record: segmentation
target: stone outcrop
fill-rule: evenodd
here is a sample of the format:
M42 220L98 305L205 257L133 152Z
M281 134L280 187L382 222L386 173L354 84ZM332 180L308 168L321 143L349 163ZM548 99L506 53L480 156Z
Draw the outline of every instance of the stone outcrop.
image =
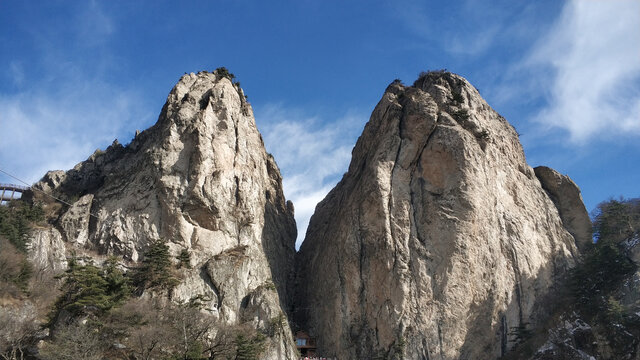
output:
M557 326L548 330L548 336L544 344L537 349L532 357L526 357L530 360L594 360L599 359L607 360L611 359L620 360L640 360L640 340L637 336L637 332L627 324L619 323L608 329L600 325L592 326L573 314L563 314L570 319L562 319Z
M29 261L34 265L36 269L58 273L63 271L67 268L66 251L66 246L59 231L53 228L46 228L42 229L38 228L33 230L30 238L28 256Z
M540 180L542 187L546 190L556 206L566 229L575 237L577 247L581 250L585 250L586 247L593 243L592 232L592 225L587 211L584 205L578 186L567 176L563 175L548 167L544 166L539 166L534 169L536 176Z
M578 360L597 360L591 354L597 352L597 340L595 335L591 326L580 319L572 319L574 321L564 320L561 325L556 328L549 331L549 338L540 349L537 350L531 360L553 360L557 359Z
M67 172L50 172L34 187L37 191L29 195L47 201L40 191L65 200L71 206L47 205L46 209L52 228L38 232L35 244L53 244L55 255L33 253L33 257L55 268L64 267L59 244L64 244L67 252L72 250L98 258L104 255L121 255L127 265L135 265L151 242L158 239L166 240L174 257L184 248L190 252L192 270L184 272L182 280L172 293L173 300L184 301L201 294L211 301L205 305L222 324L250 324L257 328L268 328L272 319L280 319L287 309L294 261L296 231L292 205L286 203L282 189L282 179L274 159L267 153L254 121L252 110L239 86L222 73L185 74L171 91L156 124L139 134L125 147L116 141L105 151L97 151L88 159ZM289 330L269 338L265 359L284 359L297 357Z
M355 147L348 171L340 182L318 205L297 258L296 324L317 338L320 354L342 359L403 358L416 359L496 359L512 346L510 333L516 326L535 326L537 306L540 299L552 289L558 276L573 265L577 251L575 239L565 228L558 208L527 163L516 130L482 99L477 90L461 77L447 72L433 72L422 75L411 87L395 82L388 87Z

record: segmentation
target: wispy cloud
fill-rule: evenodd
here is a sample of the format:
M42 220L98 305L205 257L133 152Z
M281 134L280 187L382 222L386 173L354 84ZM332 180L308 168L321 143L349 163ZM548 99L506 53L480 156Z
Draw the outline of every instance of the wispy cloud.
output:
M640 0L593 1L575 0L567 3L554 26L537 43L524 65L538 74L537 83L544 89L549 89L546 95L547 105L535 116L535 121L549 128L562 128L568 132L573 143L582 144L595 137L606 138L622 135L640 135Z
M294 202L296 220L298 227L298 237L296 244L297 249L304 238L309 220L315 209L316 204L325 197L346 171L351 158L351 150L368 117L363 114L353 111L333 120L310 115L300 110L279 105L270 104L256 109L256 118L264 139L267 150L273 154L283 174L285 196Z
M460 35L462 34L451 34L449 40L449 44L445 47L450 53L465 55L471 55L471 56L480 54L488 50L493 43L501 27L495 25L491 25L472 34Z
M136 94L104 84L88 81L84 82L78 81L73 84L60 84L63 89L53 92L35 90L27 91L11 96L0 96L0 125L3 135L0 144L0 164L5 171L9 171L29 182L37 181L47 170L60 169L69 169L92 153L97 147L104 147L133 125L149 118L136 109Z
M67 42L64 37L46 36L46 31L29 30L33 41L32 58L41 60L30 62L32 67L27 74L20 59L11 59L8 54L9 68L6 78L12 80L16 90L9 93L0 93L0 168L30 182L35 182L48 170L70 168L87 157L97 148L103 148L119 136L124 143L133 135L134 127L149 122L151 115L142 108L142 96L136 92L113 84L104 79L97 70L109 66L107 57L91 56L97 50L109 51L104 42L115 31L113 22L93 1L75 8L75 13L70 15L69 25L78 38L93 39L89 42ZM16 181L0 174L0 182L14 182ZM34 73L43 73L47 76L35 77ZM81 57L84 61L73 61Z
M12 81L15 86L22 86L24 83L25 78L24 69L21 63L17 61L11 61L8 68L8 73L9 77Z
M460 2L442 3L433 3L416 0L401 0L393 3L392 12L401 22L411 35L420 39L424 48L438 48L445 52L457 56L478 56L486 54L489 50L504 38L517 36L512 27L513 19L525 12L526 6L503 1L496 3L481 2L470 0Z

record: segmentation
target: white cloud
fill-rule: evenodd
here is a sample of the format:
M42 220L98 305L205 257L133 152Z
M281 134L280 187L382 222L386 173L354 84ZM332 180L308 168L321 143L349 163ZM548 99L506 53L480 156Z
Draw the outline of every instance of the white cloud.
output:
M16 61L11 61L9 67L8 71L11 79L14 85L18 86L22 86L24 82L25 78L24 70L22 64Z
M0 144L0 168L22 178L28 182L36 182L47 170L60 169L68 169L86 158L97 148L106 146L121 134L134 131L131 127L149 118L136 109L137 95L111 86L94 82L87 82L75 88L81 81L72 81L74 86L70 84L60 84L61 90L53 92L33 90L9 96L0 96L0 127L3 135ZM129 139L120 139L123 143Z
M274 156L282 172L285 196L294 203L298 235L296 245L297 249L303 241L308 223L317 203L324 198L340 179L343 173L347 171L351 156L351 151L368 117L352 111L333 121L328 121L315 116L310 116L299 110L272 104L256 109L256 118L265 142L266 147Z
M77 15L77 34L79 38L84 44L86 46L91 46L100 45L113 34L116 30L114 23L110 17L105 12L100 3L94 0L86 3L85 6L81 7Z
M96 50L108 51L105 40L115 31L114 22L93 2L74 9L68 20L77 38L94 39L88 44L57 37L54 29L50 32L37 27L29 32L33 45L31 58L39 60L31 63L34 68L26 73L19 59L10 59L9 77L19 89L16 93L0 93L0 168L30 183L35 182L49 170L70 168L87 157L97 148L104 148L119 136L121 142L126 142L132 137L135 127L148 123L152 114L142 110L142 97L137 93L105 81L98 70L115 66L108 57L97 55ZM15 180L0 174L0 182L15 182ZM36 78L33 73L45 74Z
M574 0L566 4L557 22L546 35L542 37L534 48L525 65L538 71L540 78L539 83L548 89L548 104L534 119L548 127L557 127L567 130L573 143L582 144L595 137L606 138L622 135L640 135L640 1L635 0L597 1L584 1Z
M460 34L451 35L450 39L448 39L448 44L444 47L450 52L456 54L473 56L481 54L488 50L493 43L500 29L497 25L491 25L481 29L476 32L462 35Z

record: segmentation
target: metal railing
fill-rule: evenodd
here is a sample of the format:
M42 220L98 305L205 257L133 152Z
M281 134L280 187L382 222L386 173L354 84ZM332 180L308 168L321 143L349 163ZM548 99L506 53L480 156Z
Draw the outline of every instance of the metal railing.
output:
M20 198L15 196L16 193L22 194L25 191L29 189L29 187L19 185L11 184L0 184L0 201L9 201Z

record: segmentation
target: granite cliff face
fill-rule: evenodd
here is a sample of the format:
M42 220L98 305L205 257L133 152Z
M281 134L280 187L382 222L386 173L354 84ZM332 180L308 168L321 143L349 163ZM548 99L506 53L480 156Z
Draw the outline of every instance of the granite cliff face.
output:
M540 181L542 186L547 192L552 200L556 205L557 209L565 227L575 238L576 244L581 251L585 250L593 242L591 224L588 213L585 207L578 187L568 176L560 174L556 171L548 167L540 166L533 170Z
M444 72L433 72L422 75L411 87L395 82L388 87L355 147L349 169L340 182L316 208L297 259L296 323L318 339L319 353L344 359L398 358L421 359L494 359L510 350L509 332L517 326L535 326L539 301L552 289L557 278L573 265L577 255L576 236L582 236L591 230L586 212L567 215L560 194L554 192L547 175L541 174L543 184L526 162L516 131L482 99L476 89L460 76Z
M170 93L157 123L149 129L137 134L130 144L123 146L116 142L104 152L98 151L68 172L49 172L34 188L68 201L70 206L49 203L46 208L52 228L36 230L32 242L32 260L56 270L64 269L65 257L71 250L97 258L112 254L122 256L126 265L135 265L152 240L165 239L174 257L184 248L190 252L192 270L186 272L171 296L174 301L186 301L197 295L204 295L210 300L206 305L221 324L247 324L262 329L269 326L269 321L285 313L294 263L296 230L292 204L285 201L280 173L274 159L267 153L254 121L252 110L241 89L224 74L203 72L184 75ZM297 357L288 326L284 323L283 330L269 338L265 359L284 359ZM37 191L32 196L48 200Z
M445 72L424 73L411 87L395 82L386 89L355 147L349 170L338 184L317 207L298 255L294 251L296 231L292 204L284 199L281 176L273 158L267 153L242 90L224 72L185 74L171 91L157 123L124 146L115 141L106 151L98 151L68 172L50 171L24 198L44 204L49 226L34 229L28 257L39 268L62 272L71 252L101 261L111 254L121 256L123 269L136 267L153 241L166 240L173 258L184 250L190 252L190 269L180 269L180 283L168 294L174 302L186 302L197 296L220 326L244 324L270 335L263 359L293 359L297 356L286 317L293 307L292 323L318 340L318 354L346 359L495 359L510 352L514 328L535 328L544 313L544 301L591 240L591 224L576 185L567 177L545 167L528 167L516 131L482 99L476 89L460 76ZM586 328L577 318L553 332L562 340L565 329ZM52 201L44 192L66 202ZM157 296L151 291L141 296Z

